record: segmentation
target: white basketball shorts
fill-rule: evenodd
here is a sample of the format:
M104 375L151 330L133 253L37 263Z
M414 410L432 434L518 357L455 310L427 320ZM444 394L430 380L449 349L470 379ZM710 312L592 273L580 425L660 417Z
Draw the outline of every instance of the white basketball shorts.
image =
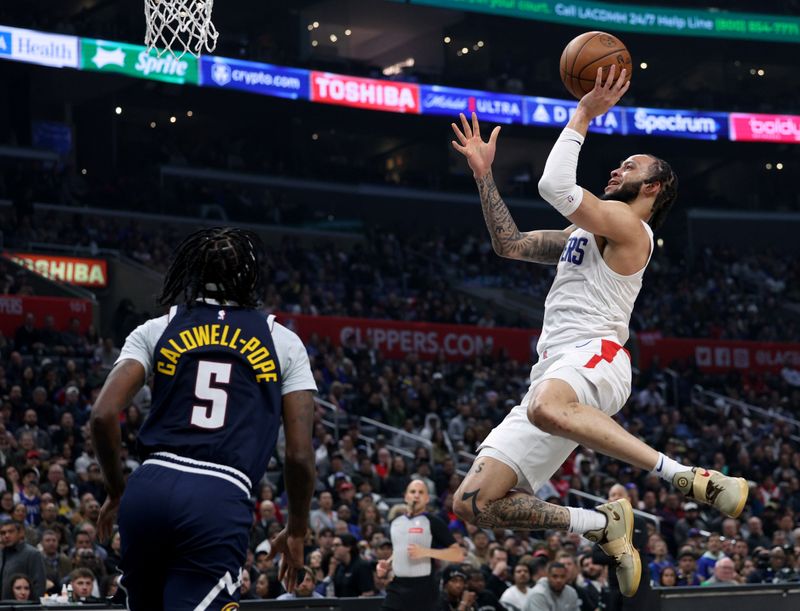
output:
M494 458L506 464L516 472L518 479L517 487L534 492L547 482L577 446L576 442L544 432L529 421L527 411L537 386L544 380L559 379L568 383L574 390L580 403L594 407L611 416L617 413L628 399L631 391L631 362L629 353L613 340L595 339L589 341L547 350L531 371L531 384L520 405L515 406L498 426L491 431L479 448L479 455Z

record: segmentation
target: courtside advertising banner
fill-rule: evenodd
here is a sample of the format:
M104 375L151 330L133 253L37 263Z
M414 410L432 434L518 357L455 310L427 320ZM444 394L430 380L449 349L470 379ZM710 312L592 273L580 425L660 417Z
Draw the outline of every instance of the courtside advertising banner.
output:
M759 40L774 42L800 43L800 20L797 16L750 13L728 11L724 3L718 8L699 7L695 8L671 7L666 0L661 3L665 6L647 6L630 3L625 4L584 0L563 1L555 0L394 0L457 10L480 12L533 20L568 24L587 29L630 31L653 35L669 35ZM762 3L767 10L771 3Z
M295 69L261 63L211 56L202 56L201 62L200 85L207 86L234 89L268 96L307 100L309 96L309 70Z
M337 345L346 345L352 341L359 347L377 349L385 358L402 359L411 354L426 360L437 358L441 353L447 361L456 361L473 358L485 354L496 355L504 351L514 360L528 362L532 360L539 334L538 330L503 328L487 328L474 326L408 322L377 319L367 319L302 315L277 313L277 321L295 331L305 341L313 335L328 338Z
M102 259L74 257L35 253L13 252L3 252L4 256L24 267L54 281L62 282L95 288L101 288L108 286L108 274L106 261Z
M745 113L730 113L729 117L730 127L730 139L734 141L758 141L765 142L800 143L800 117L789 115L780 115Z
M79 65L79 41L78 37L53 34L4 26L0 26L0 58L8 59L59 68L66 67L78 69Z
M701 371L709 373L723 373L733 370L763 372L779 372L785 367L793 369L800 369L800 343L770 343L741 341L684 339L649 337L641 337L639 343L639 368L643 370L649 367L654 357L658 355L661 366L668 366L675 360L695 363Z
M506 124L521 123L524 109L523 96L500 94L476 90L471 90L431 85L420 85L421 113L426 114L433 114L454 117L459 113L463 113L469 117L474 111L480 120Z
M83 332L92 324L92 301L84 299L53 297L42 297L11 295L0 295L0 330L7 337L13 337L17 328L23 325L26 314L30 313L34 314L36 320L35 327L41 327L47 315L53 315L55 324L55 328L61 331L67 330L71 319L76 317L80 322L80 327Z
M187 53L180 60L167 51L159 57L155 49L148 53L144 46L102 40L81 38L81 62L79 67L83 70L116 73L132 77L160 81L177 84L199 84L198 60L192 55Z
M577 101L572 101L539 97L524 97L523 124L545 127L562 127L566 125L577 109ZM607 113L595 118L590 124L589 131L599 133L624 135L626 131L626 107L614 107Z
M420 114L420 89L418 84L363 78L337 74L311 71L311 101L364 109L416 114Z
M714 140L726 138L728 129L728 113L645 108L626 108L627 116L627 134L632 135L662 136L695 139Z

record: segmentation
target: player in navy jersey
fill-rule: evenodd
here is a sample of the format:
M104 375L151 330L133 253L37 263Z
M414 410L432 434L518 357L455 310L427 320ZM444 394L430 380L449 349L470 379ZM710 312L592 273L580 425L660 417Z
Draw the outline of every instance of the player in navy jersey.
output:
M287 527L272 541L272 554L281 553L280 577L291 592L303 565L303 540L306 533L315 473L312 439L314 382L305 348L297 336L257 309L263 290L260 240L252 232L231 228L211 228L192 233L177 248L158 303L171 306L168 314L145 322L128 336L116 363L92 409L91 432L109 493L98 522L100 538L108 537L117 512L121 538L121 585L127 592L131 611L238 609L240 574L245 558L253 512L252 491L265 472L283 422L286 440L285 479L289 502ZM118 415L153 373L153 403L138 437L144 463L124 482L120 456L121 436Z

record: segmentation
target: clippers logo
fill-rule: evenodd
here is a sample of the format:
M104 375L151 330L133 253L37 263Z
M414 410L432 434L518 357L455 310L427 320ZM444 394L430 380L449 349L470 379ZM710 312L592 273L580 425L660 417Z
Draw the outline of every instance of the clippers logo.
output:
M221 86L228 84L231 80L231 69L227 64L215 62L211 70L211 77L214 82Z

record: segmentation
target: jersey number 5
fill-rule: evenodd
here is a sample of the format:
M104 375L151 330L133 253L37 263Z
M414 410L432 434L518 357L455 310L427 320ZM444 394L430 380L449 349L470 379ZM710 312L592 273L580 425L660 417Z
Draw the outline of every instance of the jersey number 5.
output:
M228 363L200 360L198 364L195 388L195 397L201 400L210 401L212 406L194 405L192 409L191 424L200 428L209 429L219 429L224 425L228 398L228 393L225 389L218 386L212 386L212 383L218 385L227 385L230 381L232 365Z

